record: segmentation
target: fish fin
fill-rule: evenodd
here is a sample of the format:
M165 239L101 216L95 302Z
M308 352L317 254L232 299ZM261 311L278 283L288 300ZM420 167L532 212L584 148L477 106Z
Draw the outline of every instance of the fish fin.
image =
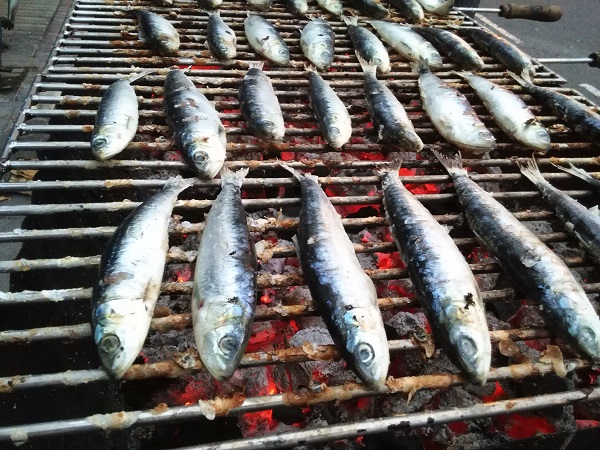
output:
M462 156L461 156L460 152L452 155L450 154L444 154L437 150L432 149L432 151L436 157L448 172L450 175L461 174L467 174L466 170L463 166Z
M134 74L130 75L128 78L128 82L131 84L153 73L157 73L157 69L150 69Z
M253 62L249 62L248 65L248 69L255 68L261 70L263 69L264 65L264 61L255 61Z
M235 172L226 167L223 167L220 173L221 179L221 185L223 186L226 184L231 184L238 187L242 187L243 181L246 177L249 171L249 168L242 168Z
M345 16L341 16L342 19L346 25L353 25L357 26L358 24L358 18L355 16L349 16L351 17Z
M598 206L599 205L595 205L591 207L588 210L590 213L595 214L599 216L600 216L600 210Z
M217 16L220 17L220 10L212 11L205 10L201 12L205 12L209 17L213 16Z
M538 124L538 122L536 118L534 117L525 122L525 125L526 127L529 126L536 124Z
M307 64L304 65L304 70L308 72L317 72L316 68L313 65Z
M470 76L474 75L470 72L466 71L452 71L452 73L466 80L468 80Z
M356 52L356 56L359 62L364 73L373 75L374 76L376 75L377 65L372 62L374 61L367 61L363 58L362 58L359 53L357 49Z
M532 159L527 161L525 164L518 161L517 162L518 167L522 174L526 177L533 183L538 186L543 185L547 185L548 183L543 177L540 171L534 158L532 156Z
M383 139L384 126L383 125L379 125L378 129L378 133L377 140L380 141Z
M189 178L185 179L180 176L176 176L168 179L164 186L163 190L171 189L176 191L181 192L191 186L198 181L198 178Z
M278 164L283 168L289 172L299 181L310 178L317 182L318 182L318 177L309 173L304 173L297 170L293 168L285 163L281 161L278 161Z
M301 253L297 235L294 235L291 239L298 259L301 259Z
M430 72L429 67L429 63L427 59L423 57L420 57L418 61L412 61L411 64L412 69L415 74L419 75L421 74Z
M507 73L520 85L525 88L527 88L533 85L529 76L527 73L527 77L523 77L516 74L510 71Z
M527 83L532 84L533 84L530 73L527 69L523 69L521 73L521 78L524 79Z
M595 179L591 175L584 170L573 165L573 163L569 161L569 167L564 167L557 164L553 162L551 157L550 163L555 167L561 170L579 178L589 182Z
M405 156L401 153L393 153L391 159L385 163L376 165L377 172L380 175L387 173L397 176L402 165Z
M312 14L305 14L305 17L309 20L311 21L315 19L315 16Z

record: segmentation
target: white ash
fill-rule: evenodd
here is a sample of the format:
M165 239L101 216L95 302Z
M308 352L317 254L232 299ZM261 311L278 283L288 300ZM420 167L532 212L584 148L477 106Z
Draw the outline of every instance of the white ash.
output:
M422 411L424 406L436 395L437 391L430 389L423 389L415 392L409 402L404 396L397 396L393 397L393 401L392 412L395 414L405 414Z
M456 435L451 439L447 448L449 450L462 450L466 449L473 450L498 448L500 444L509 440L506 436L500 433L496 433L493 438L486 437L483 433L468 433L466 434Z
M486 321L490 330L506 330L511 328L510 324L506 323L507 322L502 321L493 315L489 313L486 313Z
M246 381L245 395L248 397L252 397L266 395L270 382L267 367L250 367L243 370L243 375Z
M195 348L193 333L192 329L186 329L181 331L177 331L173 330L165 332L150 333L142 350L142 352L147 359L149 363L164 361L171 358L174 354L184 352L193 347Z
M451 387L441 391L438 397L439 399L439 406L441 409L459 407L467 407L482 403L482 401L477 396L473 395L461 387Z
M436 357L429 360L427 364L422 373L424 375L436 374L443 373L460 373L459 369L452 363L445 353L436 350Z
M491 395L495 392L496 388L496 382L488 382L483 385L478 385L471 383L465 383L462 387L462 389L479 398L492 396Z
M384 323L394 328L400 337L406 337L418 332L422 332L426 325L427 321L426 317L423 312L419 311L415 313L401 311Z
M283 294L276 297L281 299L283 304L288 305L304 305L308 303L312 303L312 297L310 291L308 287L303 285L304 286L298 286L291 288L286 288Z
M534 348L528 346L525 342L521 341L520 341L515 342L515 343L519 349L520 352L524 355L532 362L538 362L540 357L541 353L540 351Z

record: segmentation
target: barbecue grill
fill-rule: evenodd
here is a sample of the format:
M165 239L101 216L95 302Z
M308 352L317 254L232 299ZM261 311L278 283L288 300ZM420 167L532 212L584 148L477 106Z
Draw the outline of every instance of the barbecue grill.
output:
M442 430L448 439L470 432L503 442L512 437L507 422L535 417L549 425L533 431L573 433L584 424L598 424L593 402L600 399L595 370L561 343L536 315L536 305L526 301L505 278L499 266L482 250L464 222L447 174L427 153L404 162L402 180L451 232L480 282L486 304L494 352L487 386L470 387L441 353L436 356L404 269L395 252L382 211L376 167L390 155L377 141L364 102L361 71L342 21L327 17L336 34L334 65L322 76L334 87L352 114L354 137L342 152L332 152L321 137L308 105L308 82L299 43L299 29L308 20L290 15L279 5L261 14L272 22L290 46L292 67L265 66L281 104L287 126L285 142L275 147L264 145L249 134L238 108L237 89L249 63L258 60L243 36L246 2L224 2L219 11L238 36L238 59L231 62L213 61L204 45L207 16L189 2L168 9L146 1L133 2L134 7L149 8L169 18L182 36L179 54L161 58L138 41L135 21L125 14L127 1L77 0L45 69L37 78L1 159L4 174L35 173L33 180L0 183L1 195L24 191L31 194L31 204L0 207L0 216L24 216L22 228L0 232L0 241L22 243L21 253L12 261L0 261L0 272L10 275L11 291L0 293L0 440L43 448L86 444L89 448L205 445L209 448L273 448L328 443L334 448L365 448L374 433L419 440L424 448L437 448ZM189 304L197 245L203 218L217 192L219 180L199 181L179 197L170 229L170 247L161 295L144 350L121 384L109 380L100 365L90 334L89 299L103 247L123 217L175 175L193 176L173 144L161 106L164 77L170 66L189 67L187 74L217 108L228 133L228 167L251 169L242 192L261 263L258 281L260 299L254 333L237 375L229 382L217 383L205 372L192 344ZM374 393L363 387L341 361L327 336L303 282L291 243L300 202L298 184L278 166L277 157L295 168L314 171L337 207L366 272L377 284L380 306L389 331L392 362L387 393ZM593 301L600 292L598 270L540 200L539 192L520 175L512 158L530 157L530 150L509 140L497 127L471 89L451 71L459 69L446 58L438 76L460 88L499 142L489 159L465 159L472 176L554 249L576 273ZM105 89L118 78L152 67L157 71L134 84L141 110L137 136L127 149L111 161L92 161L89 140L97 105ZM594 201L588 185L554 169L549 162L572 163L594 172L598 148L559 122L549 109L525 93L521 96L548 129L553 141L550 152L537 160L546 178L573 197L592 206ZM400 98L426 146L452 150L442 141L419 105L416 79L409 64L390 51L393 72L380 76ZM523 91L491 56L479 51L486 65L481 75L518 93ZM560 86L566 81L540 64L534 82L592 105L577 92ZM458 12L444 18L429 18L430 24L455 30L479 25ZM469 393L472 402L439 401L450 392ZM552 407L571 415L560 423L542 412ZM403 326L412 319L418 326Z

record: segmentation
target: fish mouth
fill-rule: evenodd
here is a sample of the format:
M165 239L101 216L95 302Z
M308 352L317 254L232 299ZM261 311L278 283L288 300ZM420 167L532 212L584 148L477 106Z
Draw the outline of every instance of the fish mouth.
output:
M203 364L209 372L216 380L221 381L231 378L237 367L245 349L245 343L243 338L233 324L228 326L220 327L205 334L197 343L198 351Z
M139 353L137 352L131 352L126 349L125 344L116 333L108 332L102 335L97 344L99 357L102 365L107 373L114 379L121 379L131 366Z
M459 333L455 343L456 354L458 358L460 365L471 382L475 384L482 385L486 383L489 372L491 355L491 348L489 352L485 351L486 344L471 332L463 332Z

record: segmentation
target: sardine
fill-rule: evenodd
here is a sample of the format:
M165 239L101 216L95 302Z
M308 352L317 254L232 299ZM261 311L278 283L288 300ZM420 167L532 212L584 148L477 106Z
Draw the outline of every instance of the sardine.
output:
M244 22L244 26L245 34L248 40L249 45L259 54L265 57L278 65L284 66L289 65L290 60L290 56L288 47L272 24L261 16L256 14L249 14Z
M318 5L326 11L337 16L343 15L343 6L341 0L317 0Z
M102 365L109 375L117 379L122 377L140 353L149 330L155 304L159 297L168 247L168 227L174 205L179 193L194 183L197 179L182 179L178 178L168 180L163 190L155 194L134 210L117 228L109 241L101 258L98 278L93 287L91 304L92 316L92 334L97 347Z
M413 27L412 29L418 33L434 45L437 50L447 55L450 59L463 68L467 70L474 70L476 71L484 69L484 62L474 49L465 41L462 38L451 32L440 28L432 27Z
M413 125L400 102L387 86L376 78L376 66L365 61L359 57L359 61L362 67L364 74L364 89L368 110L375 128L378 132L378 140L395 147L399 147L402 151L410 151L419 152L423 147L423 143L417 134Z
M179 35L175 28L168 20L161 16L152 12L143 10L130 10L129 12L137 18L139 25L138 39L157 51L161 55L173 53L179 49L180 43Z
M211 9L218 9L222 4L223 0L196 0L197 4L202 8Z
M523 87L526 92L534 96L549 106L558 117L572 127L578 133L595 143L600 143L600 115L592 111L590 108L567 96L549 89L536 86L521 77L512 74L513 78Z
M466 80L484 104L500 128L511 138L543 154L547 153L550 147L550 136L547 131L538 121L519 96L483 78L468 72L456 73Z
M334 56L334 47L335 35L332 28L327 21L321 18L317 18L310 21L303 27L300 39L300 44L303 52L307 59L318 68L322 70L326 69L331 66Z
M420 3L424 10L426 12L437 15L448 15L454 6L455 0L416 0Z
M389 364L389 348L382 318L377 303L376 291L373 283L363 270L357 258L352 244L345 231L339 216L320 186L317 177L309 174L302 174L282 164L288 170L299 180L302 191L302 200L297 235L293 238L297 254L301 264L304 279L336 345L345 361L363 381L371 387L380 390L386 389L385 382Z
M485 384L489 372L491 357L491 343L486 321L484 305L476 280L466 260L451 238L446 229L437 222L431 214L403 185L398 175L399 163L392 168L380 171L383 193L383 201L388 219L400 254L407 267L415 289L416 296L427 315L435 340L440 343L453 362L462 369L471 381L478 384Z
M600 201L600 180L599 180L588 173L584 170L573 165L573 163L569 161L569 167L565 167L558 164L553 161L554 158L550 158L551 164L557 168L568 173L585 181L590 184L598 201Z
M356 55L366 61L372 62L376 65L378 70L382 73L386 73L390 72L391 68L388 52L383 44L377 37L377 36L367 29L358 25L358 19L355 17L348 17L342 16L343 19L347 26L349 35L356 52Z
M307 67L309 79L309 98L311 107L314 115L317 120L320 130L328 144L334 148L339 149L348 142L352 134L352 126L351 119L346 107L329 84L311 67Z
M177 145L191 168L203 179L212 179L220 170L225 160L227 143L225 130L214 107L181 70L170 70L166 76L164 91L164 102L167 121L172 131Z
M377 19L387 19L389 16L389 11L377 0L350 0L350 4L361 12L365 15Z
M153 0L153 4L154 3L160 6L173 6L174 4L174 0Z
M596 364L600 363L600 320L585 293L563 261L488 193L471 180L463 167L460 156L446 155L433 151L452 177L457 194L470 226L478 240L488 249L519 288L533 301L538 301L550 323L550 327L560 333L570 345L593 360Z
M136 134L139 117L138 112L138 100L131 83L155 71L149 70L125 79L119 80L110 85L103 95L97 110L94 127L90 142L93 156L100 161L108 159L124 150Z
M255 10L258 11L263 12L267 11L271 8L273 4L273 0L247 0L247 3L250 8Z
M418 64L419 78L418 83L423 107L437 131L448 141L459 148L475 154L482 154L494 150L496 145L495 139L491 133L480 120L465 97L457 90L447 84L428 70L425 64Z
M491 32L480 28L465 28L464 31L466 35L470 37L483 49L497 59L509 70L516 73L529 82L531 82L536 73L533 63L529 57L515 46L502 38Z
M306 0L284 0L285 5L287 10L292 13L298 15L305 15L308 10L308 5Z
M549 182L544 179L534 159L524 164L517 161L521 173L529 179L540 191L543 197L546 201L554 210L561 221L564 225L566 230L577 238L595 261L600 263L600 213L597 206L591 209L587 208L566 194L552 186Z
M260 138L273 141L279 141L283 139L285 132L285 125L281 109L270 79L262 70L263 63L251 64L247 73L242 81L239 91L239 95L240 109L246 121L251 132Z
M410 22L421 22L424 18L424 11L420 3L416 0L390 0L390 2L396 9L400 14Z
M234 31L221 19L219 12L209 12L208 22L206 31L207 35L207 44L213 56L218 59L223 60L234 59L237 55L237 48L236 50L237 39Z
M246 214L242 205L240 190L248 169L232 172L225 168L221 173L222 190L215 200L205 220L196 265L191 306L194 337L200 357L204 365L213 377L218 380L230 379L236 369L244 353L250 336L256 308L256 267L257 263L254 244L247 227Z
M430 69L440 69L442 66L442 58L435 48L426 40L410 28L410 26L395 23L376 20L372 20L368 22L374 27L381 39L385 42L404 58L410 61L418 61L422 60L427 61Z

